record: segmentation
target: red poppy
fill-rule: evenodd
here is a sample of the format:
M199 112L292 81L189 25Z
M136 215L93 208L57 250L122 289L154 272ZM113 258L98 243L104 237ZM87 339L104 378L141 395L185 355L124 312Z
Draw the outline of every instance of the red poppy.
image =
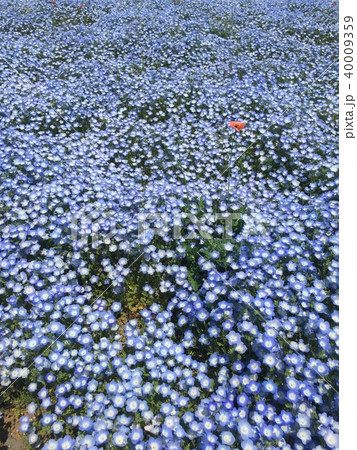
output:
M238 131L240 131L244 129L245 125L245 123L243 122L234 121L230 121L229 124L232 127Z
M78 9L81 9L83 6L83 4L80 4L78 7Z
M334 2L333 1L332 6L337 6L337 4L338 3Z
M56 2L55 1L51 1L52 6L53 5L56 5Z

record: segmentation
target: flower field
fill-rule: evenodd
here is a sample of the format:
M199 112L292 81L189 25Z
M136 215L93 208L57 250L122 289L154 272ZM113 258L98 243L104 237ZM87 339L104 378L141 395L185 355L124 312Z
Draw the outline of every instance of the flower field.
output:
M0 0L0 409L4 423L13 416L28 448L55 449L217 450L236 449L338 449L338 8L326 0L121 0Z

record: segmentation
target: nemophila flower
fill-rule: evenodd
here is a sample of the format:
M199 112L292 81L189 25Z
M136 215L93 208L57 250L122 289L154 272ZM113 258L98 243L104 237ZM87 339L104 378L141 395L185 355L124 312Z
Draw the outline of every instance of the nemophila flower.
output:
M266 392L273 393L275 393L277 391L277 387L275 383L271 380L268 380L263 382L263 386Z
M82 417L84 418L81 418L78 424L79 429L86 432L91 431L92 427L93 427L93 423L91 419L87 417Z
M30 414L34 414L36 412L37 408L37 407L36 403L32 402L28 405L27 410L29 415Z
M302 442L305 446L311 439L311 434L309 430L305 428L300 428L297 434L297 436Z
M250 371L250 372L254 374L255 373L260 373L261 371L261 363L259 361L251 360L247 367Z
M109 434L109 432L105 430L102 430L95 433L94 438L97 445L103 445L107 441Z
M249 397L244 393L243 393L237 396L237 402L239 405L244 407L245 406L249 403Z
M20 418L20 422L19 429L22 433L26 433L30 428L29 416L23 416Z
M59 447L60 448L64 450L68 450L74 448L75 442L71 437L66 435L66 436L62 438L58 441Z
M41 407L45 409L48 409L52 404L52 402L50 398L44 398L41 402Z
M241 445L243 450L256 450L258 447L255 445L254 444L252 440L248 439L246 440L244 440Z
M299 396L297 391L293 390L288 390L286 394L286 397L290 403L291 402L297 401L297 400Z
M51 383L55 381L56 377L53 375L55 374L49 373L45 376L45 379L47 383Z
M38 396L40 399L44 399L46 398L48 394L48 390L44 388L43 388L38 392Z
M69 399L68 399L64 397L59 397L57 400L56 406L61 410L62 410L66 409L69 405L70 403Z
M323 436L325 442L328 448L338 448L339 442L338 436L337 433L334 433L330 430L328 430Z
M223 3L213 0L208 9L199 1L186 16L187 4L162 3L162 11L146 0L137 9L129 3L119 10L111 0L76 6L66 1L45 12L40 1L34 0L29 8L14 15L10 9L0 22L8 31L2 50L26 76L22 78L3 61L0 122L2 131L0 200L2 207L0 242L1 293L5 299L0 308L0 382L16 396L16 378L20 376L28 391L31 422L23 419L22 428L31 436L45 436L44 448L103 447L180 448L188 440L201 448L257 448L262 441L296 440L297 447L321 444L335 449L337 428L337 402L322 377L337 383L338 328L337 195L337 94L334 79L338 67L334 66L320 78L311 79L316 66L328 66L336 57L336 15L319 2L308 6L309 14L299 14L308 4L303 0L297 10L274 0L268 10L256 4L232 12L228 22ZM238 137L226 127L228 118L243 117L249 125ZM319 40L305 39L304 52L294 51L301 35L321 24ZM63 422L75 440L58 431ZM24 46L18 32L31 36ZM231 212L240 215L229 226ZM254 433L245 437L247 423ZM40 75L34 77L32 68L38 66ZM26 370L25 361L35 363Z
M58 442L56 440L52 439L51 438L48 442L47 441L43 447L46 450L58 450L60 448Z
M143 433L141 429L139 428L133 428L133 429L130 434L130 436L129 436L133 444L137 444L143 440Z
M113 312L117 312L120 311L122 306L120 302L113 302L111 306L111 308Z
M253 435L253 429L250 424L246 421L245 420L241 420L238 424L238 431L243 441L244 441L252 437Z
M161 439L159 438L156 439L151 437L148 441L147 444L147 448L151 450L161 450L162 448L162 446Z
M230 120L229 125L238 131L240 131L244 129L245 125L245 123L243 122L231 121Z
M129 399L128 398L127 403L126 410L129 412L135 412L138 410L139 406L139 402L137 398L135 397L133 397Z
M266 354L264 357L263 361L266 365L270 367L274 367L276 365L277 361L276 357L272 354Z
M86 447L90 448L95 446L95 442L93 437L89 435L87 435L79 439L79 445L88 446Z
M54 433L55 434L61 433L63 429L63 427L62 423L58 422L54 422L51 426L51 429Z
M235 441L235 439L232 433L228 431L225 431L220 434L220 437L222 444L229 446L232 446Z

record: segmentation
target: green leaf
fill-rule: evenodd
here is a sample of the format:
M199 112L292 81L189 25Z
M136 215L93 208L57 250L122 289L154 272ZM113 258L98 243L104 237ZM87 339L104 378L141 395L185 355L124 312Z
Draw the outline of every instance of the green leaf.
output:
M188 280L194 290L194 291L198 291L199 287L199 284L189 272L188 274Z

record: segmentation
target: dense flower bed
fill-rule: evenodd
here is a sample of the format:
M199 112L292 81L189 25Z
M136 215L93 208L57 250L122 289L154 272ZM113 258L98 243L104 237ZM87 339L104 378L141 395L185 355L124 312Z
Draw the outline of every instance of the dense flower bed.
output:
M47 449L133 448L138 449L338 449L338 358L337 91L337 11L329 1L141 0L44 1L0 0L0 80L1 229L0 234L0 364L2 413L15 405L22 414L20 426L31 446ZM231 119L247 122L240 133L227 125ZM230 214L235 214L230 234L224 229Z

